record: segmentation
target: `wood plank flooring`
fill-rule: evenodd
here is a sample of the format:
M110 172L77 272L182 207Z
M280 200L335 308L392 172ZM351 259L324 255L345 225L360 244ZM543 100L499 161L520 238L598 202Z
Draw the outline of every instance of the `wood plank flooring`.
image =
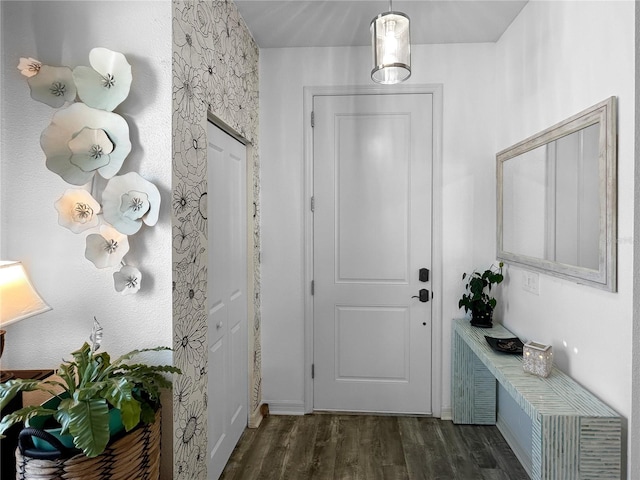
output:
M247 429L233 453L220 480L459 480L525 480L529 478L495 426L455 425L450 421L421 417L341 415L317 414L301 416L267 416L258 429Z

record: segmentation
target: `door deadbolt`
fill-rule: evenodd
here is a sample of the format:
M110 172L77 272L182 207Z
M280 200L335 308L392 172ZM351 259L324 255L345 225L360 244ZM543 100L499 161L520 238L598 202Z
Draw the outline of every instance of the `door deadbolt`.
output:
M428 282L429 280L429 269L427 268L420 268L419 271L419 281L422 282Z

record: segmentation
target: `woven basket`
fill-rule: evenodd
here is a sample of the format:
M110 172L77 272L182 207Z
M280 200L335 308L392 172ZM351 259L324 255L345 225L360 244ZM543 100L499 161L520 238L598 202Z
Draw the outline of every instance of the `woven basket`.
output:
M158 480L160 470L160 423L161 413L158 409L154 423L147 425L141 425L107 446L104 452L97 457L89 458L82 454L78 454L69 458L61 458L53 460L36 459L22 454L19 447L16 451L16 480Z

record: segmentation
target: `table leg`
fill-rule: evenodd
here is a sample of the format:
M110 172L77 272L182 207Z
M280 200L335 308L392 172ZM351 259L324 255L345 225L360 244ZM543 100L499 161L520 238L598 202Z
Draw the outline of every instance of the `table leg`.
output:
M479 359L463 339L454 331L452 399L453 413L453 423L460 424L495 425L496 421L496 397L497 387L496 380L488 369Z

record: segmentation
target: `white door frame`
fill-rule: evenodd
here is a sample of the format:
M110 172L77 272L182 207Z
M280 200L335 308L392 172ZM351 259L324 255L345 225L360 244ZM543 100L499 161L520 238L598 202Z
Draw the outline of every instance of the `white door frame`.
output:
M434 417L441 417L442 401L442 303L443 283L442 260L443 249L442 226L443 222L442 177L442 134L443 112L443 84L428 85L374 86L338 86L320 87L312 86L303 88L304 100L303 110L304 118L304 142L303 199L302 197L304 230L303 251L304 259L303 263L304 321L304 353L305 381L304 404L305 413L311 413L313 409L313 380L311 374L314 355L313 328L314 323L313 306L313 297L311 293L311 283L314 277L313 264L313 216L311 210L311 198L313 194L313 131L311 123L314 96L358 95L371 94L379 95L388 94L433 94L433 143L432 184L432 285L433 292L432 309L432 367L431 378L432 412Z

